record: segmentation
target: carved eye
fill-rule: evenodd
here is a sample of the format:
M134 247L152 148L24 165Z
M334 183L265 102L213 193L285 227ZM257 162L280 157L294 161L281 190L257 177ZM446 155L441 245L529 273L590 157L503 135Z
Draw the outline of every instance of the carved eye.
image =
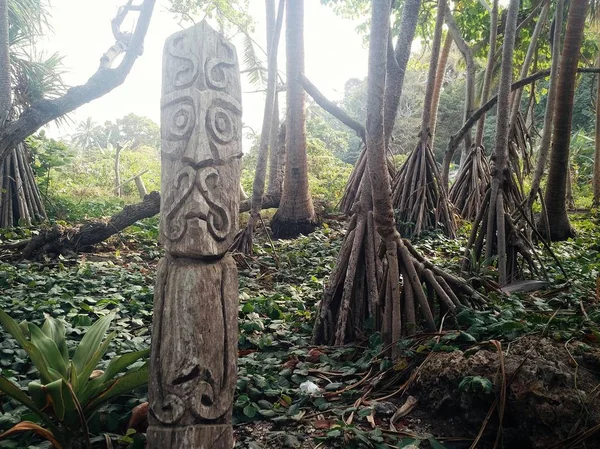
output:
M230 111L218 106L212 106L207 115L207 128L211 133L216 141L221 144L226 144L233 140L236 135L234 121Z
M183 97L175 100L168 103L163 106L163 117L162 138L169 141L188 140L196 124L196 113L193 101L191 97Z

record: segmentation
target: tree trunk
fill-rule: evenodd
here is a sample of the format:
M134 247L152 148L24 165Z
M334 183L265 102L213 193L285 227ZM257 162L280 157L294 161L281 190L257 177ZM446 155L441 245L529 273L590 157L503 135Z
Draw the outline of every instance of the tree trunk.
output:
M461 34L449 8L446 8L445 16L449 31L464 58L466 67L465 94L464 117L465 122L471 116L474 108L475 94L475 64L472 50L471 50ZM472 145L470 131L465 136L465 143L461 153L460 166L462 166L467 157ZM445 185L447 188L447 179L445 179Z
M267 196L280 198L282 193L284 172L283 172L285 160L285 144L281 147L279 144L279 136L280 122L278 92L276 88L273 110L269 142L269 174ZM272 39L276 26L276 21L275 0L266 0L266 9L267 45L267 56L269 59L272 52ZM277 59L273 61L275 73L277 73Z
M568 16L558 82L558 91L555 107L553 128L554 130L550 158L550 166L545 196L549 225L550 234L549 238L553 241L565 240L574 236L574 231L568 218L566 206L567 171L569 166L569 156L576 75L585 24L585 21L589 0L572 0Z
M594 163L593 186L593 207L600 207L600 75L597 76L596 97L596 112L595 135L595 148ZM597 65L600 66L600 54L597 61Z
M418 20L418 14L421 4L421 0L406 0L403 5L400 29L396 42L395 49L392 49L390 44L391 40L388 35L387 79L385 86L384 118L384 129L387 148L391 139L403 86L403 82L408 62Z
M556 99L558 88L558 78L561 56L561 42L563 15L565 0L557 0L554 21L554 33L552 37L552 47L551 52L552 60L551 69L544 120L544 124L537 157L536 165L526 206L526 211L530 212L533 218L531 210L533 204L539 192L541 182L545 169L547 159L551 143L553 128L552 130L554 116Z
M512 78L514 45L520 0L511 0L508 13L503 48L501 74L498 96L498 107L496 129L496 138L493 161L491 169L491 192L486 241L486 260L491 260L494 235L490 230L496 221L497 232L496 230L498 262L499 282L501 286L508 282L506 246L506 232L504 214L504 191L503 187L507 179L511 177L508 161L508 148L510 113L510 98Z
M492 10L490 16L490 32L488 56L486 66L482 90L480 106L484 105L488 100L490 94L495 60L494 56L496 51L497 39L498 17L498 0L494 0ZM483 139L485 120L485 113L480 119L477 126L475 145L477 147L483 146Z
M121 189L120 166L120 155L123 148L120 144L117 144L115 150L116 150L115 155L114 172L115 170L115 194L117 197L121 197Z
M453 40L451 34L447 32L437 66L433 97L431 108L431 146L433 149L434 143L438 110L442 87L445 75L446 68Z
M439 170L431 149L431 136L432 110L438 59L439 58L446 0L439 0L435 30L428 73L421 127L417 145L393 179L392 187L393 195L392 202L394 209L398 210L398 220L402 228L402 234L410 237L417 236L426 229L441 229L447 236L454 238L456 234L456 224L446 196L446 190L441 181Z
M84 85L71 87L63 96L53 99L42 99L25 110L18 119L0 127L0 161L6 158L15 147L25 139L46 124L76 109L80 106L104 95L123 83L141 52L156 0L144 0L141 5L132 5L130 0L124 8L128 12L132 10L139 11L139 17L133 34L124 33L117 29L118 40L101 59L100 68L89 79ZM114 68L110 68L110 64L121 52L125 53L119 65ZM128 46L120 41L123 35L129 36ZM112 24L120 25L116 17ZM119 53L115 53L116 48L122 49ZM121 23L126 15L121 14ZM1 0L5 5L7 0Z
M524 88L520 88L512 93L511 102L511 112L509 125L510 133L509 141L511 142L509 149L509 156L512 169L516 174L521 192L524 192L523 179L523 172L529 173L531 169L530 156L528 149L530 140L525 122L520 113L522 97ZM539 17L531 37L530 43L522 66L520 72L520 79L525 78L528 74L531 63L536 50L539 36L543 26L545 24L550 4L546 3L541 10Z
M498 284L505 285L524 275L522 267L527 262L532 273L538 273L532 258L533 244L523 234L512 218L516 203L520 203L520 195L513 179L509 163L510 99L514 49L520 0L511 0L506 18L498 99L496 126L496 137L491 168L491 180L482 206L475 219L465 253L463 270L470 266L472 260L477 260L481 264L492 264L495 257L498 271ZM522 262L517 258L521 254Z
M387 171L387 166L385 157L384 106L386 79L386 67L389 32L389 22L390 0L372 2L372 18L369 48L369 57L366 128L367 134L367 152L368 172L372 189L373 207L373 214L377 231L385 243L394 241L397 235L391 199L391 188L388 176L379 176Z
M8 116L11 109L11 87L10 70L9 47L8 11L8 0L0 0L0 128L4 127L4 123L8 118Z
M288 3L286 10L287 95L286 140L286 161L283 193L279 209L271 221L272 234L277 238L289 238L312 232L316 226L317 221L308 185L307 160L307 149L305 125L306 118L305 103L305 92L298 80L300 75L304 73L304 0L295 0Z
M279 42L279 38L283 20L283 13L285 0L280 0L277 20L272 35L268 36L270 43L270 52L268 58L268 66L267 89L261 134L251 202L250 218L246 227L237 237L233 245L235 249L246 254L253 255L253 236L254 228L260 217L264 192L268 157L269 144L271 139L271 127L273 124L273 114L276 100L277 74L277 51ZM267 0L267 11L269 8L269 0Z
M450 9L446 7L445 16L449 32L452 36L465 61L466 68L465 93L464 120L466 121L472 114L474 106L475 86L475 65L472 51L467 44L463 37L451 13ZM463 166L465 160L472 146L471 135L470 131L464 135L464 146L461 152L460 162L459 166ZM448 188L449 167L454 154L445 156L442 169L442 181L444 188Z
M542 28L546 21L549 8L549 4L547 2L541 10L540 15L533 32L528 49L520 73L520 79L525 78L527 75L536 49L539 36ZM517 122L517 116L520 109L521 102L523 91L523 87L512 92L510 124L510 129L514 128Z

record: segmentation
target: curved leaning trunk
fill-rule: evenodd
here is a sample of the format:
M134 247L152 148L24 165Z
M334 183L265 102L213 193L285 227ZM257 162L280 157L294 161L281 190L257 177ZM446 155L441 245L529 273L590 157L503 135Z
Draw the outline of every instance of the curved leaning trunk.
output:
M491 88L494 64L495 60L494 56L496 51L497 39L498 17L498 0L494 0L492 10L490 14L490 32L488 56L486 66L482 91L480 105L484 105L488 101ZM485 121L485 114L483 114L477 124L476 138L475 143L476 147L482 146Z
M4 126L4 121L7 119L11 106L10 64L9 55L9 41L8 18L8 0L0 0L0 127Z
M278 144L279 136L279 124L280 123L278 93L275 88L275 96L269 142L269 174L267 195L275 198L280 199L282 193L284 172L283 172L285 153L285 145L281 150ZM267 36L270 36L267 40L267 52L270 58L272 51L272 39L276 26L275 0L266 0ZM277 61L275 57L273 70L277 73Z
M434 141L437 122L437 116L439 107L439 103L441 94L441 90L445 76L445 71L453 41L451 34L449 32L445 38L443 46L440 55L437 67L435 79L435 83L431 108L431 122L430 126L431 132L431 147L434 148Z
M567 214L566 198L570 143L572 125L573 105L577 69L582 41L588 4L588 0L572 0L570 7L561 59L553 126L553 138L550 157L550 166L545 197L550 233L549 238L553 241L565 240L575 235Z
M597 86L596 109L595 139L594 173L593 184L593 206L597 208L600 204L600 74L597 77ZM600 55L598 58L597 65L600 66Z
M289 2L286 9L287 96L286 139L286 160L284 186L280 206L271 223L273 235L277 238L289 238L312 232L316 225L316 218L308 184L307 161L305 92L298 80L299 76L304 73L304 0L295 0Z

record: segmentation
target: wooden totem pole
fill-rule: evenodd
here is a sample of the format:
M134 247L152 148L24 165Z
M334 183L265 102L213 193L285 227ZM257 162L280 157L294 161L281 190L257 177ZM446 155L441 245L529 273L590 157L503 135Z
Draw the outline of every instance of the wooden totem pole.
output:
M237 329L238 295L237 268L231 256L226 253L235 235L238 219L241 160L241 93L238 62L234 47L206 23L202 23L173 35L166 42L164 50L161 114L162 164L162 192L160 237L167 254L159 263L155 291L151 362L150 360L148 449L231 449L233 445L231 417L237 372Z

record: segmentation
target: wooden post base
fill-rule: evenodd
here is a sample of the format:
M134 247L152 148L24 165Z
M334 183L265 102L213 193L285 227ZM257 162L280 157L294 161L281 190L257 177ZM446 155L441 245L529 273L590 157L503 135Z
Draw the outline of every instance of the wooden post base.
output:
M204 449L232 449L234 445L232 428L230 424L225 424L221 425L195 425L180 427L149 427L147 431L147 439L152 442L152 447L164 449L179 449L183 448Z

